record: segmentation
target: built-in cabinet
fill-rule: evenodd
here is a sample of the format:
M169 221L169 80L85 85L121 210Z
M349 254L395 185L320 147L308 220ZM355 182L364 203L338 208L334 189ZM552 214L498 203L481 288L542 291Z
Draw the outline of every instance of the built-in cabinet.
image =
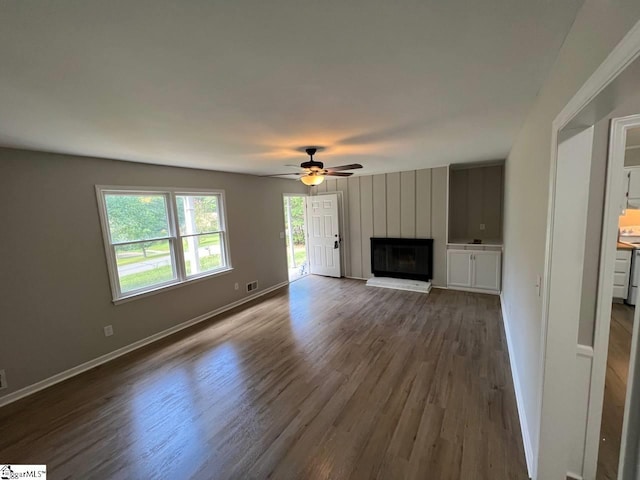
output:
M501 284L501 251L465 250L450 249L447 251L448 271L448 287L481 291L492 293L499 293Z
M613 297L624 300L628 299L632 251L625 249L619 249L616 253L616 258L614 276Z
M475 291L487 293L499 293L501 289L501 272L504 175L504 162L498 161L478 164L460 165L449 166L448 212L447 277L448 288Z

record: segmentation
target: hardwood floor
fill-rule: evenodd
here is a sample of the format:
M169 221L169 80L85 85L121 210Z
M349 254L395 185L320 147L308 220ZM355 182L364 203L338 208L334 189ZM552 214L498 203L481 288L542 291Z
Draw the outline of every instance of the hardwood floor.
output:
M627 305L614 303L612 308L606 378L601 428L601 438L598 459L597 480L613 480L617 479L618 464L624 411L633 326L634 309Z
M428 297L418 293L372 288L359 281L308 276L269 297L182 332L1 409L0 459L4 462L47 464L50 478L114 479L209 478L344 479L348 478L501 480L527 478L519 426L498 297L434 289Z

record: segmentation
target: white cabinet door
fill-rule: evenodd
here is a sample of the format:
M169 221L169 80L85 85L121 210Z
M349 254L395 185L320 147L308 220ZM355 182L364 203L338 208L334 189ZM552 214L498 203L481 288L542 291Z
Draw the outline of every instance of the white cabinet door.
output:
M471 287L472 277L472 267L471 256L472 252L463 250L448 250L447 253L448 286L467 287Z
M640 168L629 168L628 170L630 175L629 176L628 197L637 199L640 198Z
M472 254L473 271L472 284L472 288L495 291L500 291L501 265L501 252L491 251L475 251Z
M620 250L616 251L616 256L614 272L614 276L613 297L625 300L628 298L631 264L632 250Z

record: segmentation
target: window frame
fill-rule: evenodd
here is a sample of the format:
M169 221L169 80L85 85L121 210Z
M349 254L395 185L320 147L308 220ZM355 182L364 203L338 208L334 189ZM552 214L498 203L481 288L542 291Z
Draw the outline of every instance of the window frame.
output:
M225 195L224 190L216 189L203 189L168 187L147 187L112 185L96 185L96 192L98 208L113 303L118 304L178 287L190 283L225 274L233 270L229 245ZM207 233L220 233L221 254L224 265L219 268L191 275L186 274L185 260L182 239L192 235L181 235L178 218L178 207L176 196L217 196L218 219L220 231ZM167 211L168 236L142 240L119 242L112 242L105 199L107 194L138 195L161 195L165 197L165 203ZM125 292L121 291L115 248L119 245L126 245L154 241L165 241L169 242L171 260L174 267L175 278L152 286L139 288Z
M173 192L173 200L175 208L175 223L176 247L179 249L182 260L180 266L183 271L182 274L186 281L208 276L221 270L225 270L229 264L228 251L228 246L225 234L226 230L226 219L224 213L224 200L223 195L217 193L211 193L187 191L181 189ZM200 233L181 235L178 214L178 206L176 196L217 196L218 222L219 230ZM211 235L213 234L220 234L221 250L221 255L224 264L223 267L189 275L186 271L186 264L182 240L191 237L199 237L205 235Z

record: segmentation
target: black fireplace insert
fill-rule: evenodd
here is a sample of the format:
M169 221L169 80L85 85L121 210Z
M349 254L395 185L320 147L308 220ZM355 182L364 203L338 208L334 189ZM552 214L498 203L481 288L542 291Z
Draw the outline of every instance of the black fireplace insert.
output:
M386 238L371 238L371 261L372 273L376 276L428 281L432 279L433 269L433 239Z

